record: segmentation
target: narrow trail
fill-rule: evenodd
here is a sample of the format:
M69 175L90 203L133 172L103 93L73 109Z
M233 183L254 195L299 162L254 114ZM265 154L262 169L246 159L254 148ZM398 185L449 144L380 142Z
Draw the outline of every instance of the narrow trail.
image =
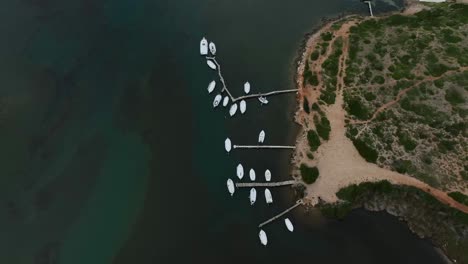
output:
M307 186L305 202L315 206L321 200L328 203L340 202L336 194L341 188L356 184L386 180L393 184L411 186L419 189L431 195L443 203L468 214L468 206L454 200L446 193L410 176L379 167L375 164L367 162L357 151L350 139L346 136L345 117L347 112L343 109L344 101L343 95L344 83L344 78L346 74L346 59L348 55L349 43L348 32L350 27L355 24L355 21L350 21L343 24L341 29L335 32L335 39L340 36L343 38L342 54L339 60L339 66L337 80L337 94L335 103L326 107L324 111L330 123L331 129L329 141L324 141L317 151L313 153L314 159L309 159L305 154L309 149L308 143L304 135L299 136L296 151L293 160L297 169L302 163L318 167L320 174L315 183ZM439 77L427 78L400 92L394 102L387 103L385 107L381 107L382 111L394 104L409 90L423 82L438 79L451 73L465 71L468 67L464 67L457 70L448 72ZM326 54L320 56L316 63L312 63L311 69L319 74L321 65L331 53L328 49ZM303 59L307 60L310 53L314 50L317 43L308 44L308 49ZM304 113L297 113L308 119L312 119L312 115L304 115ZM306 95L306 91L300 91L300 97ZM307 89L298 83L300 90ZM303 70L298 69L298 74L302 75ZM316 42L321 41L316 38ZM316 93L315 98L319 98ZM319 94L318 90L314 92Z
M366 124L373 121L378 115L379 114L400 101L404 95L406 95L407 92L425 82L437 80L447 76L448 75L455 73L460 73L464 71L468 70L467 66L463 67L458 68L460 69L455 70L451 70L446 72L440 76L436 77L431 76L417 82L411 86L400 91L397 95L395 99L391 101L386 103L378 108L373 114L371 118L367 120L350 120L350 124Z

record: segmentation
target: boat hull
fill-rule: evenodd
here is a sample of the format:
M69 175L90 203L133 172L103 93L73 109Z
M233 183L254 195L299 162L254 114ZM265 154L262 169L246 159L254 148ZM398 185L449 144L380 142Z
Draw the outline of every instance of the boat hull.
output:
M263 143L265 139L265 132L263 129L259 134L258 141L259 143Z
M236 173L238 178L241 179L243 178L244 174L244 169L242 165L240 164L239 164L236 169Z
M216 83L217 82L214 81L210 82L207 89L208 91L208 93L212 93L214 91L216 84Z
M286 218L285 220L285 224L287 228L290 232L293 232L294 231L294 227L289 219L290 218Z
M212 61L211 60L207 60L207 64L211 69L216 70L217 68L216 64Z
M229 97L227 96L225 96L223 100L223 107L226 107L228 105L229 101Z
M240 103L240 110L241 114L244 114L246 111L246 101L244 100L243 99Z
M265 179L267 182L271 181L271 174L270 170L267 169L265 172Z
M229 153L231 151L232 147L231 140L228 138L226 138L225 143L225 150Z
M269 189L267 189L269 188L265 189L265 195L266 203L269 204L273 203L273 200L272 195Z
M249 174L250 179L251 181L255 181L256 177L256 174L254 170L252 169L250 169Z
M247 95L250 91L250 83L248 82L247 81L244 85L244 91Z
M200 55L207 55L208 53L208 43L206 39L206 38L205 39L204 36L200 42Z
M213 102L213 106L214 108L218 106L222 99L222 97L219 93L218 95L216 95Z
M249 201L250 199L250 204L253 205L256 201L257 193L255 188L253 188L250 190Z
M231 195L232 197L235 191L235 189L233 181L230 179L228 179L227 182L227 186L228 190Z
M262 245L266 246L268 242L267 236L265 232L266 231L260 230L259 234L259 238Z
M229 112L229 113L231 117L235 115L237 111L238 107L236 103L232 104L234 105L231 105Z
M209 48L210 52L212 55L216 55L216 47L214 43L212 42L209 43Z

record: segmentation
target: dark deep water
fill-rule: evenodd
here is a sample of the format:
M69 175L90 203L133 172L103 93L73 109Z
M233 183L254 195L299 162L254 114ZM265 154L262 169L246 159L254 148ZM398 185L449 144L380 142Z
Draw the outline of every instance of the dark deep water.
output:
M211 109L212 97L207 95L206 86L215 76L199 55L199 41L203 35L218 44L218 58L229 86L238 95L244 81L250 80L253 92L292 88L293 63L304 34L317 26L322 17L335 16L342 12L367 12L366 7L357 0L310 1L248 0L177 0L112 0L17 0L1 2L0 13L0 263L14 264L33 263L192 263L200 261L208 263L279 263L285 261L289 263L443 263L429 242L413 235L404 224L384 213L371 213L361 210L354 211L343 221L326 220L317 215L309 216L310 221L299 220L300 212L289 216L296 225L296 231L290 235L281 222L266 226L270 244L265 249L258 243L258 224L291 204L292 198L288 189L273 190L274 205L266 206L260 196L256 206L248 205L247 190L238 191L233 198L229 197L225 185L226 179L234 176L237 163L242 162L245 168L254 167L258 173L269 167L275 180L287 178L290 153L281 151L224 153L223 143L226 136L239 143L254 142L261 128L267 130L267 143L293 144L295 135L292 117L294 110L294 95L271 98L268 107L249 103L247 114L230 120L224 111ZM377 12L397 8L379 0L375 7Z

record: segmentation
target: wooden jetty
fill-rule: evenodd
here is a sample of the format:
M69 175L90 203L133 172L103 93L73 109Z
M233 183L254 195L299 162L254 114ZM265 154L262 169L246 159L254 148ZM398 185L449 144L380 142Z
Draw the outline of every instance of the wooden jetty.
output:
M277 187L295 184L297 182L294 180L287 180L289 181L275 182L260 182L242 183L235 183L235 186L239 188L244 187Z
M298 92L298 89L279 90L266 93L260 93L248 95L241 96L236 98L232 95L227 86L221 72L221 67L219 63L217 61L215 57L211 57L207 56L206 58L212 60L216 65L219 78L223 86L222 91L226 91L231 100L231 102L235 103L236 101L264 97L276 95L286 93Z
M266 221L260 224L259 223L259 228L261 228L266 225L270 223L279 218L290 211L303 204L303 202L302 200L298 200L294 205L282 212Z
M270 145L233 145L233 148L236 149L295 149L295 146L288 146Z

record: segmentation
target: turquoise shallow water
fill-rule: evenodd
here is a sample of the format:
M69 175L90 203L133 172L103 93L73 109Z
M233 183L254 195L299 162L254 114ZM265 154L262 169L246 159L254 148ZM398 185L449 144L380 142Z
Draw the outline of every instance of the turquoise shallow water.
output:
M198 53L199 38L206 36L217 43L219 59L229 86L238 94L245 80L252 82L252 91L267 91L291 87L295 58L304 35L318 25L323 16L335 16L342 12L366 12L366 7L356 0L335 0L324 2L298 0L291 2L258 0L222 1L129 1L89 1L24 0L2 3L0 33L0 229L0 263L191 263L196 261L229 263L302 262L313 256L320 263L407 263L411 262L440 263L441 259L428 242L411 234L404 224L387 215L356 211L343 221L329 221L315 214L306 218L299 212L290 216L296 224L297 233L289 234L279 222L266 227L271 242L267 248L260 247L257 236L259 222L290 205L292 198L288 189L273 190L275 205L267 206L259 202L253 207L248 204L247 191L239 191L233 199L226 192L225 184L227 177L233 177L238 161L260 172L269 167L275 179L288 178L290 152L234 152L227 156L223 149L223 140L228 136L237 142L253 142L261 129L267 130L267 142L292 144L295 136L295 126L291 121L295 106L293 96L272 98L266 108L249 102L247 115L229 119L224 111L212 111L212 97L206 94L206 85L217 76L208 69ZM395 8L377 0L376 12Z

